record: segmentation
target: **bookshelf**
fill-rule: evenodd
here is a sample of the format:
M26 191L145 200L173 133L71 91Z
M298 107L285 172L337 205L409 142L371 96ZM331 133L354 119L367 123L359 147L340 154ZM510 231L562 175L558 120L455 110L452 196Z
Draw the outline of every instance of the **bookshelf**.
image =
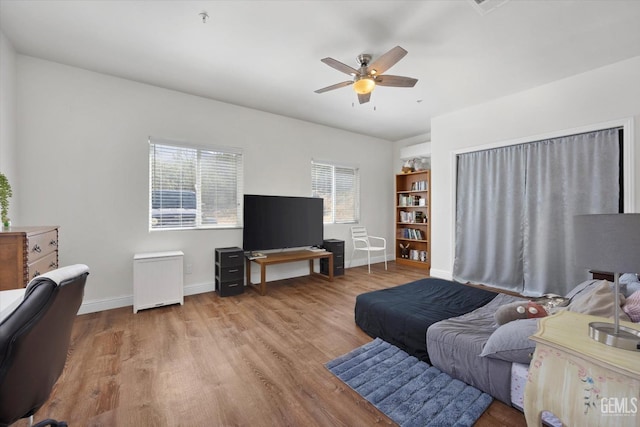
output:
M396 174L396 202L395 223L396 235L395 252L396 263L420 268L429 269L431 252L430 229L430 169L414 172ZM403 250L403 246L409 250Z

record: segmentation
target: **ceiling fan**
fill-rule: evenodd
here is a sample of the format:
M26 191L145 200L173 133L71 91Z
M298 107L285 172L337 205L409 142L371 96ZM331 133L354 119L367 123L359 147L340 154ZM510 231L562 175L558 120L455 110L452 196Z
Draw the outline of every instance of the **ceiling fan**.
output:
M352 80L342 82L316 90L315 93L323 93L332 90L352 85L358 96L359 103L362 104L369 102L371 94L376 85L382 86L399 87L414 87L418 80L413 78L401 76L389 75L382 74L394 65L409 52L398 45L376 59L373 63L370 63L372 57L368 54L361 54L356 58L360 66L357 70L341 62L329 57L320 60L322 62L337 70L349 75L354 76Z

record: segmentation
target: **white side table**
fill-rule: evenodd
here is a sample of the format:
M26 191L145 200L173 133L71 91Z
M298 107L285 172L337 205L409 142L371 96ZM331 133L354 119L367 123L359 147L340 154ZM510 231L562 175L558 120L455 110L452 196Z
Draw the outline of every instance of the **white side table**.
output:
M595 321L609 321L602 318L564 311L555 315L540 319L539 331L531 337L536 343L536 348L530 365L527 384L525 390L524 407L527 426L541 426L540 416L543 410L550 411L560 419L564 425L587 427L622 426L636 427L640 425L640 352L617 349L598 342L589 337L589 323ZM620 322L620 324L640 330L640 325L628 322Z
M184 301L183 274L183 252L179 251L144 253L134 255L134 297L133 310L135 314L139 310L177 303L183 305Z

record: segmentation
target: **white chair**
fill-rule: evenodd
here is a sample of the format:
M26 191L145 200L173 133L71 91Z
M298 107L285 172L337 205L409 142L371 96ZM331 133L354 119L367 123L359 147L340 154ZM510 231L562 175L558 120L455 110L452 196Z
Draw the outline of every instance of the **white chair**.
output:
M350 263L352 262L354 255L356 251L367 251L368 270L370 274L371 252L383 251L384 254L385 270L387 270L386 245L386 239L381 237L371 236L367 233L366 227L360 226L351 227L353 247ZM372 245L370 241L375 241L377 245ZM377 243L377 242L381 242L381 246Z

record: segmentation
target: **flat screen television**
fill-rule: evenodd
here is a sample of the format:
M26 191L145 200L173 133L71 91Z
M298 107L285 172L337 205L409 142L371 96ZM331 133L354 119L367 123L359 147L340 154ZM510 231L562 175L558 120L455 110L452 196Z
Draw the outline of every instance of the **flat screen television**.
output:
M244 212L243 249L249 251L318 246L323 245L323 198L252 195L244 194Z

